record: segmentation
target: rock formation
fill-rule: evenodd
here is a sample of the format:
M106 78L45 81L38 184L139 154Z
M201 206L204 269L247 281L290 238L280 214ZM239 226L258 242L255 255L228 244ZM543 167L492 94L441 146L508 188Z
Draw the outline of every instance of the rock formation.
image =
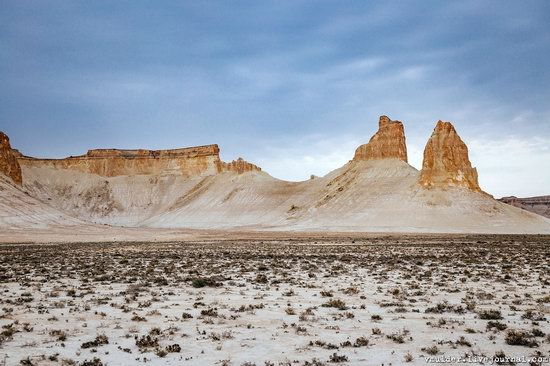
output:
M355 159L321 177L298 182L282 181L262 172L260 168L241 159L226 163L220 160L218 145L169 150L90 150L87 154L63 159L37 159L26 157L10 150L20 163L24 182L23 191L13 185L11 180L2 174L0 181L0 234L4 228L24 227L30 223L35 227L54 228L64 225L64 219L49 221L47 207L87 222L124 227L174 228L218 230L229 229L247 230L328 231L525 233L550 233L550 219L502 203L479 191L476 172L469 162L467 148L449 123L439 122L426 148L423 172L419 171L405 162L407 158L402 124L383 116L378 131L368 144L358 149ZM14 203L12 195L16 190L23 203ZM424 189L419 182L428 187L460 186L444 189ZM247 179L239 179L237 174L244 174Z
M246 161L240 157L238 159L228 163L222 162L222 167L224 171L231 171L240 174L253 171L261 171L261 168L257 166Z
M458 186L464 187L474 191L481 192L478 182L478 177L476 169L472 167L471 163L468 156L468 150L466 145L460 138L452 124L449 122L438 121L436 126L425 148L423 163L420 179L420 184L425 187L435 187Z
M407 163L407 153L404 130L402 122L390 120L387 116L381 116L379 119L379 128L376 134L370 139L369 143L360 146L356 149L354 159L352 160L370 160L392 158L397 158Z
M138 149L134 150L102 149L89 150L85 155L68 157L63 159L44 159L28 157L17 152L17 161L25 168L39 168L44 167L70 170L107 177L139 175L174 175L187 177L212 175L226 171L231 171L240 174L250 171L260 171L260 168L240 158L229 163L220 160L218 144L166 150L154 150Z
M513 206L544 216L550 218L550 196L541 196L524 198L520 198L513 196L505 197L498 200L500 201Z
M11 178L16 184L21 185L22 183L22 178L21 169L16 157L10 145L9 139L7 135L0 131L0 173L5 175Z

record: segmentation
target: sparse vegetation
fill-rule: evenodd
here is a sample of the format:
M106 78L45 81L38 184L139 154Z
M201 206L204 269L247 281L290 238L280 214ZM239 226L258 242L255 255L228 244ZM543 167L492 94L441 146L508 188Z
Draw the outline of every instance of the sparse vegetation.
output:
M192 287L196 288L209 287L215 287L219 286L219 284L214 278L204 277L202 277L192 278L191 283Z
M439 349L436 345L432 345L432 346L422 348L421 350L425 352L429 355L436 355L439 353Z
M327 307L331 307L336 308L340 310L347 310L347 307L344 301L340 299L332 299L330 300L322 305L322 306Z
M513 329L509 329L506 333L505 340L507 344L512 345L531 347L538 347L538 342L532 338L535 338L532 334L526 331Z
M333 353L329 358L329 362L334 363L340 363L349 361L348 357L344 355L338 355L337 353Z
M94 347L98 347L109 343L108 338L106 335L98 335L93 341L85 342L81 345L81 348L85 349Z
M314 239L315 245L300 239L293 241L232 241L218 242L89 244L53 245L0 245L0 346L26 350L49 349L47 354L22 358L24 362L75 365L111 364L117 358L126 357L128 362L159 363L191 360L195 363L237 365L242 363L229 359L228 348L240 343L251 356L249 364L278 365L285 360L276 356L271 360L254 358L254 353L265 339L256 332L270 332L272 348L300 340L303 361L296 365L356 364L363 352L379 352L398 363L419 362L421 356L446 354L449 348L468 354L494 354L493 343L506 342L506 347L535 354L550 342L545 310L550 282L544 260L550 253L542 237L486 237L462 239L431 236L425 245L415 237L357 239L355 244L344 238ZM433 334L434 344L419 344L420 334ZM394 343L395 355L378 347ZM267 321L276 313L281 321ZM293 359L291 349L284 356ZM319 348L325 354L320 361ZM467 240L469 245L457 245Z
M502 318L501 312L499 310L495 310L491 309L492 310L482 310L478 312L478 315L480 319L487 320L501 320Z
M139 338L136 338L136 344L140 349L143 348L151 348L158 347L159 343L158 339L157 337L153 337L149 335L145 335Z
M494 329L501 331L505 330L507 327L507 325L502 323L498 321L489 321L487 324L486 328L489 330Z

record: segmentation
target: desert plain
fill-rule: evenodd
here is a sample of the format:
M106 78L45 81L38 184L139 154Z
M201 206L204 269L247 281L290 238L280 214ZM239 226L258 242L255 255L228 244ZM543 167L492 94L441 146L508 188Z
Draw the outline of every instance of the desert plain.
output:
M228 234L213 233L180 241L158 242L26 243L0 244L0 365L128 365L132 364L205 365L422 365L447 361L452 363L542 365L547 363L550 352L550 300L549 237L541 235L422 235L353 233L343 234L272 233Z

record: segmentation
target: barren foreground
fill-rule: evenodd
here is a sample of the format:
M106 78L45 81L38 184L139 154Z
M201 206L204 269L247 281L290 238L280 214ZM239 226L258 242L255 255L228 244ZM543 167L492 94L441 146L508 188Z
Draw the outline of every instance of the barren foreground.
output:
M0 244L0 365L34 364L97 365L163 364L182 365L308 365L341 364L374 365L427 364L427 358L464 357L481 364L489 364L494 357L540 357L531 364L547 364L550 351L550 238L542 236L371 236L363 238L321 238L217 240L165 243L104 243L38 245Z

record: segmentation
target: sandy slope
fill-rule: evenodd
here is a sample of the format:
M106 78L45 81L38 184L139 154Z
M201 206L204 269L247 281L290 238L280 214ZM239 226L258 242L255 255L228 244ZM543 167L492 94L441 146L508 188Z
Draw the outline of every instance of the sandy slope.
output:
M94 242L117 241L139 241L143 240L154 241L183 240L193 237L197 237L198 233L193 231L180 229L176 230L139 228L122 228L96 224L73 217L31 196L16 185L7 177L0 175L0 242L8 242L29 243L38 242L42 243L57 242Z
M353 161L321 178L300 182L289 182L278 180L263 172L250 172L241 175L229 172L204 177L158 176L123 176L108 178L73 171L44 168L23 168L25 187L29 193L76 217L103 224L160 228L230 229L237 228L244 230L419 232L524 233L550 233L550 220L501 203L484 194L451 187L445 190L426 190L417 184L419 171L396 158L372 161Z
M0 174L0 227L4 229L15 229L19 228L28 229L42 229L60 226L71 226L88 225L83 221L69 216L56 209L44 204L31 196L12 183L10 179Z

